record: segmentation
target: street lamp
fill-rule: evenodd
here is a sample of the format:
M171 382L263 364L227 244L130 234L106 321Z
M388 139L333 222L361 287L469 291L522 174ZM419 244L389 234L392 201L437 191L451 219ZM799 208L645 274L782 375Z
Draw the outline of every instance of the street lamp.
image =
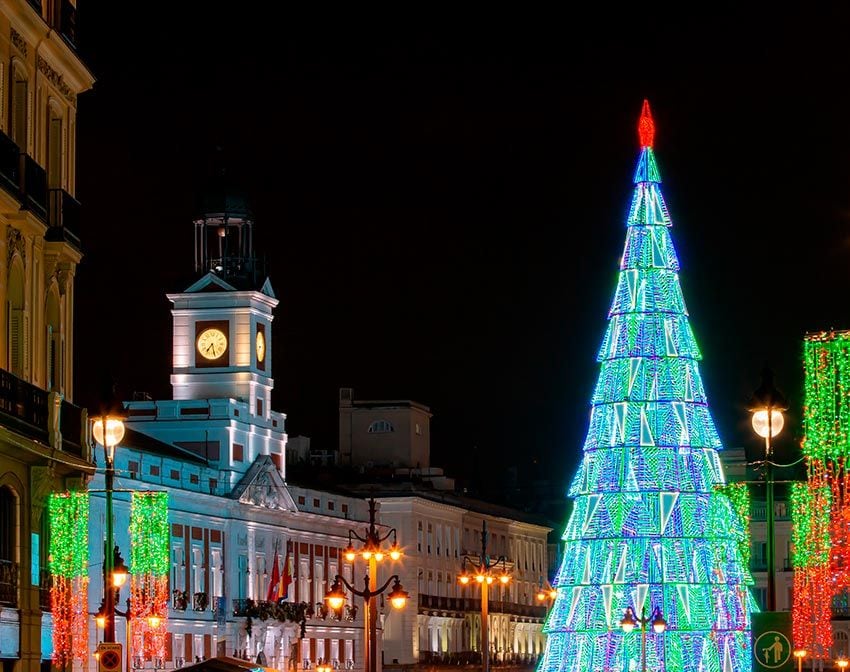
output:
M850 663L847 659L842 657L836 660L836 664L842 672L844 672L847 668Z
M772 438L780 433L784 425L783 411L788 410L788 401L775 387L773 381L773 372L765 366L762 373L762 383L753 394L749 409L752 413L752 425L756 434L765 439L765 467L767 523L767 611L776 611L775 564L775 529L773 459Z
M376 526L376 503L373 497L369 502L369 526L361 537L355 530L349 530L349 544L343 551L344 558L349 562L354 562L358 554L369 563L365 592L353 589L344 578L337 576L354 594L364 598L364 619L366 624L365 667L366 672L377 672L377 610L376 597L384 591L389 584L389 580L379 591L377 587L377 563L388 557L394 561L399 560L403 554L398 544L396 528L391 528L382 536ZM335 580L334 585L325 598L331 608L337 610L341 607L345 599L345 595L340 586L340 581ZM394 575L396 582L389 597L394 607L398 608L395 602L400 602L402 608L410 595L403 591L397 575ZM353 544L354 537L362 543L362 547L358 551ZM390 536L394 537L392 544L388 547L382 545ZM334 594L334 588L339 590ZM396 587L400 592L396 594Z
M546 587L543 586L542 577L539 582L539 587L536 596L537 600L542 603L548 600L554 601L557 597L558 593L557 589L553 587L547 582Z
M114 453L116 445L123 439L125 429L123 419L120 415L105 412L94 420L92 430L96 442L103 446L105 458L106 534L104 560L104 602L102 615L104 619L104 642L115 643L115 588L123 585L127 577L127 571L122 562L116 564L117 547L114 543L113 524Z
M481 540L482 546L478 562L473 562L468 555L464 556L461 571L457 580L466 587L472 580L479 584L481 591L481 636L482 672L489 672L489 667L488 604L489 586L497 581L503 586L507 586L511 582L511 577L507 570L507 561L504 555L493 560L487 553L487 541L488 537L486 519L482 524ZM466 571L466 563L470 564L472 568L471 572ZM501 563L502 567L500 572L496 567Z
M794 657L796 657L798 661L798 672L802 672L802 667L803 659L807 656L807 651L804 649L798 649L793 652Z
M666 630L667 622L663 617L660 608L656 607L651 618L645 618L645 606L639 619L631 607L627 607L624 615L620 622L620 625L626 634L630 633L639 624L641 628L641 646L642 672L646 672L647 668L646 663L646 626L651 624L653 631L657 634L661 634Z
M394 574L379 588L373 588L374 579L373 575L365 575L363 590L358 590L341 575L336 575L330 591L325 595L325 599L331 609L337 612L341 609L345 602L345 593L343 589L343 585L355 595L363 598L367 613L364 615L368 632L367 637L367 642L371 643L372 649L367 648L367 657L365 669L370 672L376 672L377 666L377 653L376 649L377 633L376 620L370 619L369 612L375 613L369 605L374 605L375 598L386 590L393 581L392 589L388 596L391 605L396 609L403 609L409 596L408 592L404 590L399 580L399 576Z

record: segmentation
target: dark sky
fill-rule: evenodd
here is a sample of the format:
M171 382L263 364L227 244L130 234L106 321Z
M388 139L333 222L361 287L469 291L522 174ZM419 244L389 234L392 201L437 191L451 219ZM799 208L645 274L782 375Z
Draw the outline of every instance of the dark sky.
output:
M643 98L650 98L657 125L656 147L682 269L682 286L703 355L702 372L721 436L727 446L753 445L745 405L766 360L776 369L777 383L792 400L790 430L778 441L790 456L798 447L802 390L801 339L805 331L850 327L850 58L842 15L726 13L680 21L643 13L631 17L519 16L323 17L268 16L251 3L227 3L227 12L182 17L153 3L133 22L122 5L84 1L79 16L81 51L99 81L79 102L78 196L85 206L77 310L77 402L95 406L107 371L126 397L135 389L170 397L170 306L164 293L185 288L193 263L191 218L196 195L209 174L215 146L225 147L230 175L244 184L254 206L258 239L280 301L274 324L275 408L287 412L289 433L312 435L315 447L335 447L338 387L352 385L358 398L412 398L432 406L433 460L462 475L476 454L475 470L515 463L523 475L541 474L566 483L580 454L597 367L595 360L614 288L638 150L635 127Z

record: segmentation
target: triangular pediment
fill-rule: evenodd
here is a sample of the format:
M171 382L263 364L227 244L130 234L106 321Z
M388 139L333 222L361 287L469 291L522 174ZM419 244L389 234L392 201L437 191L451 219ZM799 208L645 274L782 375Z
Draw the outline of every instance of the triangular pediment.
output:
M216 291L237 291L236 288L228 283L219 276L212 272L209 272L202 277L184 291L184 293L194 293Z
M270 281L270 278L266 278L266 279L261 288L260 292L272 298L276 298L275 294Z
M259 455L231 493L230 497L243 503L274 510L297 511L297 507L287 487L271 457L267 455Z

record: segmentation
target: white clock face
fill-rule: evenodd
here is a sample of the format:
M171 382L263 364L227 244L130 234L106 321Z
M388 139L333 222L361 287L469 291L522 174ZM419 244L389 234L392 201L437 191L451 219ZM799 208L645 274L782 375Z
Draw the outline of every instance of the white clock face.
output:
M216 328L208 328L201 332L197 340L197 350L200 355L208 360L213 360L218 359L226 352L228 343L226 335L220 330Z
M266 345L263 331L258 331L256 337L256 352L257 360L261 362L264 361L265 354L266 350Z

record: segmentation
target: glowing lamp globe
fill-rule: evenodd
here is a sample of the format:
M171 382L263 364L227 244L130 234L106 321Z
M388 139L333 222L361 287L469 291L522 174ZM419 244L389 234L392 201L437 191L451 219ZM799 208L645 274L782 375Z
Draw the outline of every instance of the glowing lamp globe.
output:
M652 623L653 630L658 634L660 634L664 632L666 628L667 624L666 620L663 617L660 610L657 609L653 618Z
M808 652L804 649L798 649L793 652L794 656L798 658L805 658Z
M475 580L479 583L483 583L485 579L485 576L482 574L476 574L475 576Z
M104 614L98 613L95 617L96 624L99 629L105 629L106 623L106 617Z
M383 552L379 550L374 553L375 560L380 563L384 558L384 554Z
M537 593L537 597L538 601L545 601L547 597L545 592L541 591Z
M632 631L637 624L634 614L630 606L626 611L623 617L620 622L620 625L624 632L628 633L632 632Z
M147 617L147 623L149 627L154 628L158 628L162 621L161 617L155 615L151 615Z
M126 568L122 568L116 567L113 571L112 576L112 580L114 588L119 588L123 586L126 582L128 575Z
M353 562L356 557L356 552L352 545L347 546L343 551L345 559L349 562Z
M506 585L509 583L511 579L510 575L506 574L502 574L499 578L500 582L504 585Z
M372 556L372 551L369 549L364 549L362 552L362 556L364 560L370 560Z
M549 597L554 600L556 598L558 594L557 589L552 588L549 592Z
M467 585L470 581L470 578L468 574L464 573L465 574L461 574L458 578L459 582L463 585Z
M409 596L408 592L404 590L402 584L396 579L392 590L388 596L392 606L396 609L403 609Z
M92 430L95 439L97 443L108 448L113 448L120 442L124 435L125 431L124 421L119 418L111 417L107 416L105 422L106 428L104 433L104 419L101 417L94 420Z
M784 417L781 411L774 409L771 412L770 428L768 425L768 413L767 409L759 409L754 412L752 416L752 426L757 435L767 439L769 432L772 438L778 435L782 430L784 426Z
M401 550L397 544L393 544L389 551L389 555L391 560L395 561L399 560L402 554Z
M493 583L494 579L495 578L489 575L487 576L486 577L486 582L489 586L490 585Z
M842 670L844 670L850 665L850 661L844 658L841 658L836 661L836 665Z
M325 599L331 609L338 612L342 607L345 601L345 594L339 581L335 581L332 586L330 591L326 594Z

